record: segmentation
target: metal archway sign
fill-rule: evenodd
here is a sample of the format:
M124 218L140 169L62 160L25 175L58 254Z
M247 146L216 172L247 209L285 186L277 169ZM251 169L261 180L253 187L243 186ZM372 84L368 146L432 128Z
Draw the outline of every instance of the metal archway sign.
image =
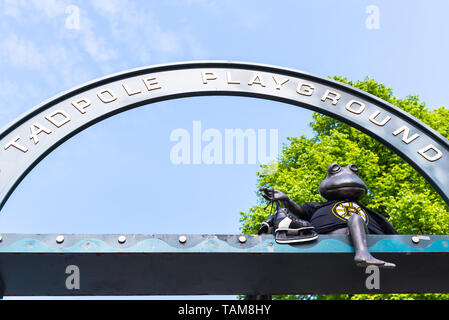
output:
M302 107L325 114L344 122L369 135L387 146L410 164L426 179L449 205L449 163L449 141L425 124L398 108L374 96L338 82L295 70L260 64L220 61L201 61L157 65L131 70L101 78L65 92L38 105L5 127L0 133L0 210L13 191L32 168L49 153L72 136L98 122L118 113L143 105L165 100L195 96L210 96L215 95L244 96L278 101Z
M214 235L186 235L182 240L175 235L43 235L4 234L0 236L0 298L4 295L90 295L225 294L346 293L374 293L365 285L366 274L353 264L353 249L350 239L344 235L322 235L316 242L309 244L281 245L275 243L271 235L256 236ZM135 107L160 101L185 97L218 95L243 96L272 100L299 106L325 114L353 126L384 144L413 166L449 204L449 141L429 127L400 109L376 97L341 83L295 70L266 65L223 61L207 61L158 65L127 71L90 82L61 94L35 107L4 128L0 133L0 210L20 182L45 156L75 134L104 119ZM368 246L378 257L400 264L402 268L382 274L382 288L375 293L421 292L449 292L447 268L449 261L449 236L368 235ZM279 264L287 274L309 274L305 277L277 277Z

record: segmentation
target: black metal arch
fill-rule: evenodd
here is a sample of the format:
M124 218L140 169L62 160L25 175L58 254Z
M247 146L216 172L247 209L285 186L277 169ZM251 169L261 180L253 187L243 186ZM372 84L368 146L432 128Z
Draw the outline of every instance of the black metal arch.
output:
M50 152L74 135L90 126L111 116L135 107L160 101L185 97L221 95L254 97L282 102L302 107L325 114L353 126L384 144L415 168L432 186L449 206L449 141L431 128L402 110L372 95L338 82L295 70L260 64L220 61L200 61L151 66L127 71L102 78L65 92L42 103L12 122L0 131L0 210L24 177Z

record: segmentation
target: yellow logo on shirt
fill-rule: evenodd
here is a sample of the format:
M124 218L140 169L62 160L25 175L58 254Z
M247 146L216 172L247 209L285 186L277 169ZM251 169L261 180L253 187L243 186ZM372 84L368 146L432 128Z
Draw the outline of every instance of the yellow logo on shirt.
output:
M367 214L363 208L355 202L348 202L342 201L337 203L336 203L332 209L332 213L338 218L342 220L347 221L351 215L356 214L360 215L363 219L365 221L366 225L368 225L369 219Z

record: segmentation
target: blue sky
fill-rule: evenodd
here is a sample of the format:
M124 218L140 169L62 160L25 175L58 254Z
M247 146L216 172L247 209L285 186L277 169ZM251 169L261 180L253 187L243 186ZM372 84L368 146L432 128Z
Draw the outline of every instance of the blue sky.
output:
M393 88L396 95L418 94L429 108L448 105L447 54L449 50L447 14L449 7L448 1L235 1L175 0L161 1L101 0L91 1L22 0L0 0L0 128L27 110L61 92L91 80L128 69L156 64L192 60L232 60L270 64L301 70L324 77L338 75L357 81L368 76ZM175 143L169 139L174 129L182 128L192 132L193 121L200 121L204 129L278 129L278 151L288 136L310 135L310 111L270 101L233 97L203 97L167 101L135 109L108 119L78 134L53 152L36 167L17 188L0 214L0 233L239 233L239 213L256 204L256 173L260 164L224 165L174 165L170 160L170 151ZM371 5L378 9L378 24L372 29L372 11L367 10Z

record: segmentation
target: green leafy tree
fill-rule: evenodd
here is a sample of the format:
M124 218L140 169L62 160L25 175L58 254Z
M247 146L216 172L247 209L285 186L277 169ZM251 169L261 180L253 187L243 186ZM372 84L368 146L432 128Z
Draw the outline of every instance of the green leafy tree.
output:
M317 202L324 201L318 193L319 184L324 179L328 165L334 162L344 165L355 163L359 168L359 175L369 188L367 195L359 202L384 215L395 227L400 234L449 234L449 208L441 198L424 179L408 164L394 153L371 137L344 123L319 113L314 113L310 125L314 133L312 139L304 136L288 138L288 144L284 145L280 159L269 166L263 166L257 174L258 186L274 188L285 193L298 204L312 201ZM376 96L404 110L433 128L447 138L449 138L449 109L442 107L430 110L414 94L401 99L394 96L392 89L369 78L354 83L340 76L333 79L350 85ZM278 296L274 298L291 299L421 299L447 298L447 295L350 295L300 296L291 295L289 296ZM256 233L261 223L269 214L264 208L267 202L259 195L259 204L241 213L242 232L247 234Z

